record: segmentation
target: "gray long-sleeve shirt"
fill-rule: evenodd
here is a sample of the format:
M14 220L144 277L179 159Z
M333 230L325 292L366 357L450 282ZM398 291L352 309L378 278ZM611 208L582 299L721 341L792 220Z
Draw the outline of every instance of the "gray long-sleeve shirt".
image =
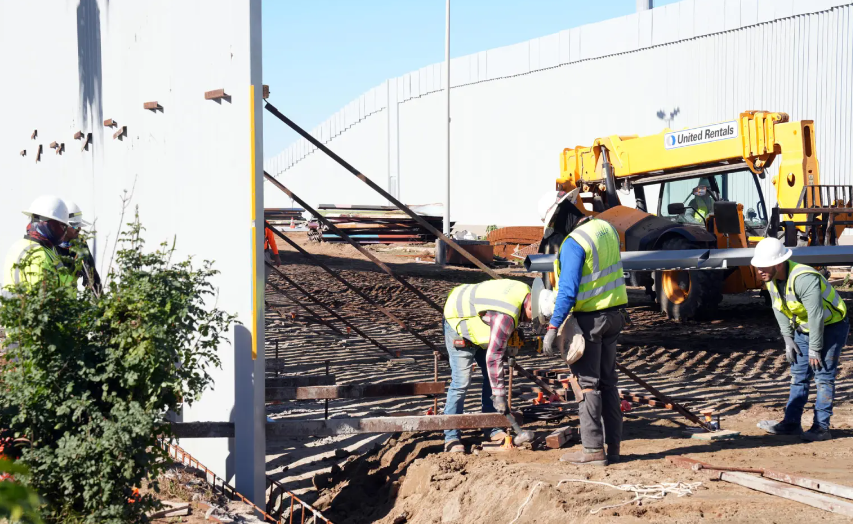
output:
M823 333L824 329L823 310L823 302L820 285L820 278L817 274L807 273L798 276L794 282L794 292L798 300L805 306L808 315L809 347L810 352L820 352L823 347ZM774 312L782 334L793 338L794 330L790 319L773 307ZM776 285L784 301L787 280L776 280Z

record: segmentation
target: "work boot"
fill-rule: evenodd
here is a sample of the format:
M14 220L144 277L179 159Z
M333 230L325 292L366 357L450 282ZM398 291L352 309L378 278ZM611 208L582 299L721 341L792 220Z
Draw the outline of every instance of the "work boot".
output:
M446 441L444 445L444 451L451 453L465 453L465 448L463 444L458 440L453 440L451 441Z
M589 465L604 466L608 465L607 458L603 449L592 450L584 448L582 451L569 453L564 454L560 459L560 461L578 465Z
M832 435L828 429L824 429L816 426L812 426L808 431L801 433L801 438L806 441L812 442L823 441L832 439Z
M504 442L504 441L508 435L504 430L494 430L489 437L490 442Z
M621 458L620 453L620 444L612 444L606 446L606 456L608 464L619 463Z
M778 435L798 435L802 434L802 427L798 424L792 423L778 422L771 420L765 420L758 423L757 427L771 434Z

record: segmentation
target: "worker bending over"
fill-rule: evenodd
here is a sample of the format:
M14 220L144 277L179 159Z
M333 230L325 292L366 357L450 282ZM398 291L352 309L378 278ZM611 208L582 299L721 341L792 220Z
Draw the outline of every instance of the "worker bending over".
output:
M792 251L775 238L764 238L756 247L751 263L756 269L759 279L765 282L786 348L786 357L791 366L792 378L789 397L782 422L762 421L757 426L772 434L799 435L806 441L824 441L832 438L829 429L833 406L835 383L841 351L846 343L849 330L846 305L841 297L822 275L812 267L791 261ZM807 432L802 431L801 420L813 377L817 388L812 427Z
M537 298L537 309L545 320L553 309L543 343L543 352L553 357L557 352L557 331L572 313L582 331L585 348L581 357L575 362L569 362L572 373L577 377L583 396L579 403L579 411L582 451L563 455L560 460L576 464L606 465L619 459L622 430L621 401L617 389L616 358L617 338L625 323L622 310L627 302L627 293L621 261L619 236L613 226L602 220L585 218L577 206L579 189L575 189L558 200L549 212L553 217L553 209L565 201L570 210L565 230L569 232L560 246L558 257L554 264L556 283L555 293L541 292ZM546 214L546 228L552 219Z
M520 322L529 320L532 314L530 288L524 283L507 279L457 286L450 293L444 308L444 331L452 377L443 414L450 415L463 414L465 396L471 380L472 365L475 361L484 376L481 401L483 413L508 413L507 396L504 384L503 356L508 341ZM445 430L445 452L464 452L459 429ZM507 435L502 429L494 428L488 431L491 441L502 441Z
M6 256L3 271L4 287L24 283L30 285L40 282L49 268L58 268L63 265L60 254L57 250L65 235L68 224L68 211L65 202L54 195L44 195L35 199L23 213L31 218L23 236L12 244Z

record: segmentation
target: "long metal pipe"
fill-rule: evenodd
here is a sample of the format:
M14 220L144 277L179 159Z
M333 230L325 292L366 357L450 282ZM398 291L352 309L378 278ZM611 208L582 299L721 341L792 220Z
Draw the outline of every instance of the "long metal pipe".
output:
M265 109L281 120L313 145L319 149L391 203L415 220L424 228L443 241L474 265L494 279L502 279L497 273L460 246L447 235L441 232L426 220L379 186L331 150L325 145L284 115L274 106L266 101Z

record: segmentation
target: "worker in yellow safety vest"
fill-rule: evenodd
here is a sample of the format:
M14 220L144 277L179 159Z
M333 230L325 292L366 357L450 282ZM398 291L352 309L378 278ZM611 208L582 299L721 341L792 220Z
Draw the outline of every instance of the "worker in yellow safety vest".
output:
M44 195L35 199L23 213L29 217L30 221L22 238L14 242L7 253L3 270L4 288L22 283L29 285L34 285L42 280L47 269L61 267L63 263L57 249L64 237L68 226L68 210L63 200L53 195ZM72 282L73 278L69 276L67 281Z
M507 279L457 286L450 292L444 308L444 332L451 370L451 383L448 389L444 413L448 415L462 414L467 390L471 382L472 365L476 362L483 375L481 402L483 413L508 413L504 374L503 359L508 340L520 322L529 321L532 315L530 288L525 283ZM458 429L445 430L445 452L465 452ZM487 432L491 441L502 441L507 435L502 429L494 428Z
M568 322L576 322L582 337L582 351L567 361L581 388L583 395L579 403L579 411L582 451L562 455L561 461L577 464L605 465L619 459L622 430L621 400L617 389L616 358L617 337L625 325L624 307L627 303L627 293L621 261L619 235L607 221L586 217L578 207L579 189L560 195L543 217L546 227L551 227L557 207L568 207L566 230L568 234L560 245L558 257L553 265L557 284L554 290L544 290L534 297L534 314L547 329L543 342L543 350L547 356L555 356L558 351L558 334Z
M765 238L758 243L751 261L760 280L764 281L771 298L773 310L786 346L786 358L790 365L792 378L788 400L782 422L767 420L759 422L758 427L772 434L799 435L806 441L820 441L832 439L829 429L833 406L836 379L842 348L846 345L849 329L846 304L837 291L818 271L807 265L791 261L792 251L776 238ZM809 430L802 432L801 420L813 377L816 384L816 393L813 424Z

